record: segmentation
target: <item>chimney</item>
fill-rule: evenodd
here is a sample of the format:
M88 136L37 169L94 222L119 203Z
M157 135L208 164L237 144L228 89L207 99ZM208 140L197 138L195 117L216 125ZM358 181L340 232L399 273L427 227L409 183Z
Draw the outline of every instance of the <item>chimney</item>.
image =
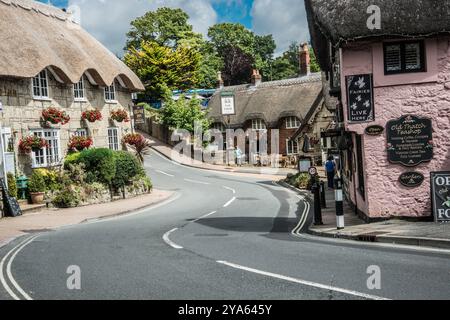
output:
M309 47L307 43L304 43L300 45L299 52L299 64L300 68L299 72L299 76L306 76L310 74L310 56Z
M224 87L224 82L222 78L222 73L219 71L217 74L217 88L219 89L223 89Z
M262 77L259 72L259 70L253 69L253 72L251 78L252 84L253 86L257 86L261 84L262 82Z

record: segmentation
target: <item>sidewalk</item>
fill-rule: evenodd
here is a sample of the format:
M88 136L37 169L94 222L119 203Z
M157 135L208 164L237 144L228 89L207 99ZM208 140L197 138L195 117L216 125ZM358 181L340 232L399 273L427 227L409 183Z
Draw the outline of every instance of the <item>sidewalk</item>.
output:
M257 174L262 174L276 176L285 178L289 174L295 174L299 172L295 169L277 168L265 167L255 168L231 167L224 165L216 165L205 163L201 161L195 160L191 158L173 151L172 147L143 132L139 132L143 135L149 140L152 148L167 158L186 166L208 170L226 172L236 173Z
M370 242L390 243L410 245L430 247L450 249L450 224L437 224L433 222L411 222L399 219L393 219L388 221L368 224L356 216L347 203L344 208L346 226L344 230L337 230L336 225L335 197L333 190L327 190L326 194L327 202L327 209L322 209L323 222L324 226L310 226L310 234L320 236Z
M5 245L15 238L27 234L44 230L51 230L59 227L79 224L89 220L116 216L121 215L142 209L162 202L170 198L174 192L155 190L150 194L109 203L94 205L86 207L81 207L65 209L44 209L38 212L32 213L27 213L22 216L14 218L0 218L0 247Z

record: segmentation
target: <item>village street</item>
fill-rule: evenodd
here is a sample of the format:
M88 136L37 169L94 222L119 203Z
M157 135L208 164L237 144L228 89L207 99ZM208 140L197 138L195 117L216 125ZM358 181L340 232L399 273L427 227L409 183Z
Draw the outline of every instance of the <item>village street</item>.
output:
M362 244L340 240L329 240L305 235L296 237L291 233L297 226L308 225L312 219L306 216L309 207L301 196L263 179L199 170L178 165L153 152L146 160L146 168L157 188L176 192L169 202L128 216L99 221L23 237L0 249L2 287L0 291L0 299L150 299L379 299L444 299L450 296L449 253L437 250ZM369 266L378 266L381 271L381 290L369 290L367 284ZM81 274L81 290L69 290L67 286L68 270L71 266L79 267Z

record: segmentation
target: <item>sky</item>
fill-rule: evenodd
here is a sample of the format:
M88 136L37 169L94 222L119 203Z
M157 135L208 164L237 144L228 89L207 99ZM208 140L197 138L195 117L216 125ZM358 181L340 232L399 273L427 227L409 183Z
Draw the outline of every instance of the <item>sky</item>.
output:
M277 44L276 55L281 55L293 41L301 42L309 41L309 37L303 0L38 0L46 3L50 3L58 7L71 9L77 12L82 26L115 54L122 55L127 32L130 27L130 22L137 17L144 15L146 11L153 10L164 6L182 9L188 13L195 31L206 35L209 26L222 22L239 22L259 35L272 34Z

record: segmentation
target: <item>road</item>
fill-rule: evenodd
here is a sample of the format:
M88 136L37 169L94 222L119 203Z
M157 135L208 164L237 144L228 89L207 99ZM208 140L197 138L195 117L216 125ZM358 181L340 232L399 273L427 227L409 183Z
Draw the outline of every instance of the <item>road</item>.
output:
M180 166L153 152L146 160L146 168L156 188L175 191L174 197L161 205L127 216L83 224L51 231L44 231L21 238L0 249L1 269L0 299L7 299L190 299L243 299L248 300L259 299L446 299L450 298L450 253L443 251L356 243L347 241L326 239L303 235L302 231L311 222L309 206L303 197L274 183L260 178L219 173ZM366 284L370 275L366 270L371 266L378 266L381 273L381 289L370 290ZM81 290L69 290L67 286L68 270L72 266L80 269ZM297 236L291 232L299 229Z

